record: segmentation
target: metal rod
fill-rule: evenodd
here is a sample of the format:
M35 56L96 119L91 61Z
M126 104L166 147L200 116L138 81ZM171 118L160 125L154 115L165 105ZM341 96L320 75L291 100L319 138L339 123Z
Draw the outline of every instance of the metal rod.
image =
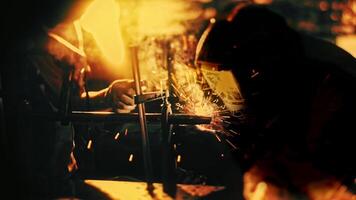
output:
M173 66L173 56L171 52L170 43L170 42L165 40L164 43L164 48L165 64L167 68L168 82L167 81L168 87L167 86L168 92L169 93L165 95L168 95L166 99L170 102L168 103L172 103L173 91L173 75L174 71Z
M145 107L144 103L139 103L138 105L137 103L139 115L139 119L141 130L142 138L142 142L143 158L146 178L147 184L147 189L149 193L153 193L153 183L152 179L153 175L150 147L148 133L147 124L146 120ZM138 47L136 46L132 46L130 47L131 53L133 74L135 83L136 95L142 95L141 82L139 67L138 58Z
M175 163L172 140L172 133L173 125L169 121L169 116L172 114L171 103L173 95L173 67L172 56L170 48L170 43L168 40L164 40L164 54L166 62L167 74L168 78L167 83L168 86L166 91L165 98L162 110L162 119L161 123L162 135L162 171L163 191L173 198L175 198L177 189L176 182L176 174Z
M163 191L173 198L175 199L177 186L176 185L176 171L174 153L172 141L172 133L173 125L169 123L169 117L172 113L171 106L167 99L168 98L167 96L164 105L162 109L162 119L161 123L162 139L162 175Z
M139 116L138 113L118 113L112 112L90 111L71 111L73 112L67 115L67 120L75 122L81 122L86 123L84 122L97 123L117 123L132 122L136 122ZM186 125L205 124L209 124L212 118L210 117L194 115L184 114L179 114L181 113L175 114L174 113L169 115L169 120L167 121L171 124L182 124ZM61 120L64 118L57 113L32 113L31 115L34 117L45 118L53 120ZM146 113L146 121L154 123L161 123L162 113Z

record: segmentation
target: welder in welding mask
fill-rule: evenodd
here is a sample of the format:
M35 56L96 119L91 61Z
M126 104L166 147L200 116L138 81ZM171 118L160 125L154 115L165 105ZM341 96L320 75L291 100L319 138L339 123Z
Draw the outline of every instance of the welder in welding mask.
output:
M356 113L355 104L350 102L356 98L355 90L356 61L351 55L334 44L299 33L288 26L284 18L263 6L244 4L239 4L227 18L210 24L201 37L197 47L196 60L209 84L214 89L217 82L224 85L226 79L218 77L223 73L230 73L234 76L235 86L225 86L235 89L236 103L234 109L245 115L247 120L245 124L247 128L242 134L255 136L260 139L250 142L263 141L256 145L264 154L275 152L306 158L306 154L316 156L331 156L339 161L323 160L329 164L342 168L348 166L342 164L345 160L341 161L337 154L351 152L350 135L346 128L355 129L352 125L356 122L355 118L348 118L341 113ZM334 148L328 150L328 145L333 145Z

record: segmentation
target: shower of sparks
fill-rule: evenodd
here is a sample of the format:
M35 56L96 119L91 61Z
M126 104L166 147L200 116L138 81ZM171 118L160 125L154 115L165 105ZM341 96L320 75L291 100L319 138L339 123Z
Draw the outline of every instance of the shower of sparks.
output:
M216 134L214 134L216 138L220 143L221 141L220 137Z
M119 131L115 136L114 139L117 140L118 140L118 139L120 135Z
M125 43L121 40L126 38L125 44L139 44L139 60L141 71L141 76L143 80L147 80L147 92L152 91L164 93L167 88L167 83L168 79L167 68L169 61L173 66L172 78L173 84L173 97L178 97L179 101L175 104L176 108L179 112L203 116L211 116L213 119L210 125L197 125L200 130L215 133L218 131L226 132L223 126L230 123L222 117L228 112L226 106L222 100L213 92L204 79L202 73L193 65L195 56L195 51L198 39L197 35L193 33L193 26L188 23L195 24L200 16L201 18L202 9L198 4L181 1L163 0L151 2L141 1L134 2L122 0L117 2L113 0L100 1L96 0L94 4L98 7L103 8L107 8L111 12L105 13L101 13L102 10L93 10L91 5L87 8L85 13L81 17L80 23L85 30L89 30L95 36L99 43L108 46L115 44L115 52L116 57L110 56L109 52L103 51L109 48L102 48L103 54L112 60L118 61L123 59L124 48L119 48ZM105 23L96 23L99 14L103 14L110 15L112 20ZM107 32L119 36L116 43L110 43L108 38L113 39L115 37L107 35ZM106 32L95 32L95 27L100 27ZM127 128L123 134L127 136ZM119 136L115 134L116 141ZM108 28L116 28L109 31Z
M171 102L175 112L190 114L195 115L212 117L211 123L203 125L196 125L196 128L203 132L213 134L219 142L224 141L219 137L238 135L236 131L232 131L226 128L233 125L230 121L233 113L226 106L217 93L210 88L199 68L194 65L195 50L195 45L197 41L196 37L192 35L185 35L183 36L159 37L154 37L148 38L140 44L140 53L139 51L140 66L142 66L141 76L147 81L147 91L154 91L162 93L168 88L168 81L167 62L171 62L173 70L172 75L172 95L178 99ZM167 43L169 44L169 53L166 47Z
M237 150L238 149L230 140L226 139L225 141L234 149Z
M213 117L211 125L202 125L196 126L201 130L212 132L223 130L223 126L229 122L222 119L226 110L226 106L222 100L215 94L204 80L202 73L193 65L198 37L194 32L193 25L202 19L202 8L197 4L179 0L163 0L151 2L141 1L134 2L123 0L106 0L104 1L96 0L85 8L80 9L85 11L81 16L78 22L80 27L92 34L101 52L111 63L122 62L125 58L125 49L124 45L131 44L139 44L140 50L139 57L142 79L147 80L147 90L164 92L167 88L167 82L168 78L167 71L167 62L172 62L173 68L173 85L174 91L173 96L179 98L179 102L175 104L178 111L185 113ZM127 129L123 135L127 136ZM129 70L120 69L121 72ZM135 38L126 37L130 35ZM116 71L120 68L115 67ZM167 43L169 47L167 51Z
M196 23L200 20L202 9L198 4L181 1L163 0L152 2L139 1L134 5L129 1L120 0L122 11L122 28L133 37L138 37L135 39L131 38L127 43L134 43L138 41L140 50L138 54L142 79L147 81L147 92L151 91L163 93L167 88L168 75L167 71L168 61L173 65L172 82L173 80L173 97L177 97L180 100L173 105L179 112L212 117L218 119L225 107L221 106L218 98L214 97L207 87L203 86L204 83L198 73L197 69L193 66L196 46L198 39L194 31L192 24ZM222 122L214 119L210 126L196 126L201 129L213 131L222 127ZM132 11L127 13L125 11Z
M162 95L166 89L166 82L168 78L167 76L167 72L165 68L165 59L163 55L164 54L163 49L163 45L161 41L162 39L158 37L152 37L147 39L140 43L139 59L140 65L141 77L143 80L147 80L146 86L148 91L159 91Z
M181 155L178 155L177 158L176 162L177 160L177 163L179 163L181 162Z
M132 154L130 154L128 161L130 162L134 161L133 160L134 155Z
M221 121L222 121L221 112L225 110L224 106L218 104L219 100L217 96L213 96L211 92L203 89L203 85L201 79L198 75L197 71L193 68L188 66L181 63L176 63L174 67L175 73L174 80L174 88L176 93L182 101L176 105L178 110L185 113L212 117L212 122L208 125L197 125L197 128L203 131L207 131L213 133L223 129Z
M89 140L89 141L87 145L87 148L89 151L92 147L92 140Z
M241 134L231 129L229 129L230 132L236 135L240 135Z

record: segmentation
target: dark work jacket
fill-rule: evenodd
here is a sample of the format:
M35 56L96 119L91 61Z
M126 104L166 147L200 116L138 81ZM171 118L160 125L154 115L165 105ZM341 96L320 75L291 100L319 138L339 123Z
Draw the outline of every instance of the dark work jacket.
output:
M14 171L14 179L18 184L16 187L21 191L18 195L22 198L31 199L51 198L61 186L61 182L67 178L67 166L73 143L72 139L73 135L71 124L61 124L61 122L55 119L55 113L60 107L60 94L65 70L69 67L55 59L44 50L43 45L46 41L46 34L40 34L35 38L28 39L15 43L9 51L2 73L5 97L4 100L7 144L9 147L8 151L9 161Z

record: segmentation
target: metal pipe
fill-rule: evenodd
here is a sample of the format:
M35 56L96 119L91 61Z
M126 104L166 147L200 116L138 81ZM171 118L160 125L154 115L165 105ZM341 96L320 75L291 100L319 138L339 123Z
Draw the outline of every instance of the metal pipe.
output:
M167 72L168 80L167 84L168 84L162 110L162 119L161 123L162 139L162 173L163 191L169 195L173 198L175 198L177 189L176 182L176 176L175 163L174 152L172 142L172 133L173 125L169 121L169 117L172 113L171 105L172 101L173 93L173 67L172 56L170 48L170 42L167 40L163 40L164 48Z
M136 122L139 117L139 113L117 113L113 112L91 111L74 111L66 116L68 121L77 122L104 123L119 123L132 122ZM184 114L179 113L175 114L174 113L169 115L168 120L169 124L183 124L188 125L205 124L209 124L212 119L211 117L194 115ZM63 117L57 113L31 113L31 116L35 117L51 119L52 120L63 120ZM153 123L160 123L162 118L162 113L146 113L146 121Z
M146 179L147 183L147 189L149 193L152 193L154 188L153 187L153 183L152 179L153 175L152 164L150 152L150 147L148 133L147 124L146 120L145 107L144 103L139 103L138 105L137 103L138 109L140 126L141 130L142 138L143 158L145 170ZM133 73L135 83L136 95L142 95L141 82L139 67L138 54L138 47L136 46L132 46L130 47L131 53L131 57Z

